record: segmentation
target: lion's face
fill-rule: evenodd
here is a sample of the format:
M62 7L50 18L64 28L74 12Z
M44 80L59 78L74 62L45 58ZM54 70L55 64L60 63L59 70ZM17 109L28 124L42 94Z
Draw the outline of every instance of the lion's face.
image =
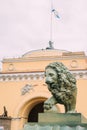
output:
M45 72L45 76L46 76L45 82L50 85L53 84L57 84L58 83L58 79L57 72L53 69L50 67L48 67Z

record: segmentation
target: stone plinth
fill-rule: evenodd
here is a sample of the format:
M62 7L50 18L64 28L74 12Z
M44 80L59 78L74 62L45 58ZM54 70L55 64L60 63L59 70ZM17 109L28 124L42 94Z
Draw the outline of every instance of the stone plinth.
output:
M38 122L45 123L53 123L64 124L68 124L66 123L70 124L74 124L81 123L82 118L81 117L81 113L39 113L38 120Z
M11 130L11 118L9 117L2 117L1 115L0 120L0 127L1 125L4 129L5 130Z
M24 125L24 129L22 130L87 130L87 120L80 114L82 113L39 113L38 118L38 123L28 123Z

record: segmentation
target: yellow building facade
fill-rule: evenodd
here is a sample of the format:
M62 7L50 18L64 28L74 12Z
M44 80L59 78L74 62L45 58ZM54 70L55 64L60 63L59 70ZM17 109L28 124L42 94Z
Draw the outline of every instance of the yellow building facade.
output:
M37 122L37 118L38 113L43 112L43 102L52 95L51 94L48 90L47 87L45 83L44 71L46 66L50 63L53 62L62 62L71 72L76 77L77 81L77 87L78 91L77 96L77 101L76 108L77 112L82 113L87 119L87 101L86 103L87 95L87 57L84 52L72 52L64 51L56 49L43 49L41 50L37 50L28 52L19 58L15 58L3 59L2 64L2 70L0 74L0 115L2 115L3 111L3 106L5 106L6 107L8 116L11 116L11 130L21 130L25 124L25 123L30 122ZM64 112L64 106L59 104L56 106L59 112L62 113Z

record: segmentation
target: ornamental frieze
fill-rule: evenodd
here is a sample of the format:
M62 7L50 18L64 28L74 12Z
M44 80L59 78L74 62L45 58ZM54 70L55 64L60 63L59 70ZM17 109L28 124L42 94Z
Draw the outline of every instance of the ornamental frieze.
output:
M44 78L44 72L39 72L37 73L28 73L24 74L26 73L16 74L0 74L0 82L5 81L3 82L10 81L19 81L32 80L43 80ZM87 71L71 71L71 72L75 77L77 79L81 79L79 78L86 79L87 79Z

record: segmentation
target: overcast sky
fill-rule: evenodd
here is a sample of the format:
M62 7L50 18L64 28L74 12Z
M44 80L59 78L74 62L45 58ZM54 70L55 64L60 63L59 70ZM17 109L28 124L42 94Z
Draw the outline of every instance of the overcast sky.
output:
M50 8L51 4L51 0L0 0L0 62L3 58L14 57L18 57L31 50L44 49L48 46L48 43L50 39L50 14L51 10ZM53 8L54 8L59 12L60 18L61 19L56 18L53 14L53 34L54 48L63 50L74 51L83 51L87 52L87 0L53 0Z

